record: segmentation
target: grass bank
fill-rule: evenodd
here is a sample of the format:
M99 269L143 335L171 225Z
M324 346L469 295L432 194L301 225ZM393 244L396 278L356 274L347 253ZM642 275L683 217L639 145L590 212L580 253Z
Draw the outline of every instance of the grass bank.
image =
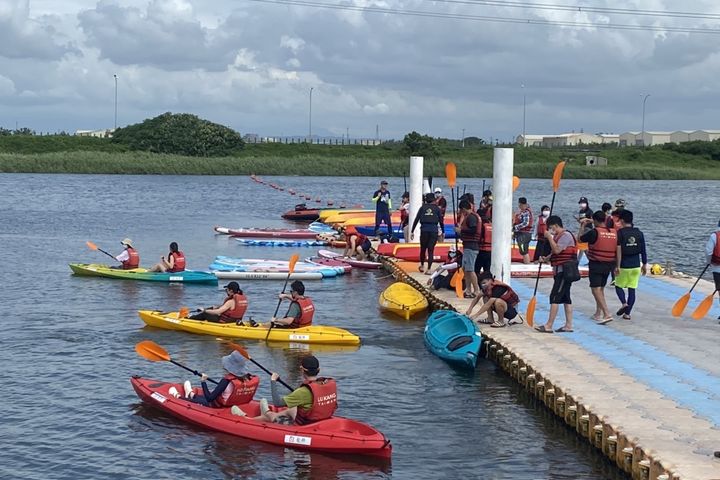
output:
M52 151L39 154L40 147L23 146L22 151L12 151L0 142L0 172L25 173L132 174L243 175L316 175L339 176L401 176L408 171L408 161L401 153L397 143L375 147L363 146L285 145L248 145L240 155L233 157L195 157L122 151L103 140L97 142L93 139L72 150L58 150L69 146L52 143ZM515 148L515 173L524 178L550 178L557 161L564 157L570 160L563 178L590 179L696 179L701 180L720 179L720 163L706 156L676 152L654 147L649 149L629 148L612 148L600 151L583 152L561 149ZM439 158L425 161L426 175L443 176L445 162L456 162L461 177L489 177L492 173L492 147L463 148L446 146L440 148ZM607 167L586 167L584 157L589 154L605 156L610 161Z

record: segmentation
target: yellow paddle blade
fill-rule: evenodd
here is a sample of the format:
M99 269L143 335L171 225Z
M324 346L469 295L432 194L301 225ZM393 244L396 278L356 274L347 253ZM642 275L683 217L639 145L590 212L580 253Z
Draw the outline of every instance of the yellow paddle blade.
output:
M694 320L699 320L706 316L710 309L712 305L715 293L718 291L716 291L709 295L702 301L691 315Z
M536 301L537 301L535 296L533 296L528 304L527 310L526 313L526 320L527 324L530 328L534 326L534 316L536 305Z
M97 245L90 241L86 241L86 244L90 249L95 250L97 251L98 249Z
M566 163L566 161L561 161L556 165L553 175L553 191L556 192L559 190L560 183L562 176L563 171Z
M520 184L520 180L519 177L515 176L513 176L512 184L512 188L513 192L516 191Z
M166 350L156 343L149 340L138 342L135 348L136 352L141 356L151 361L170 361L171 358Z
M452 162L446 163L445 170L446 176L448 184L451 189L455 187L456 179L456 165Z
M295 266L299 259L299 254L293 254L289 262L289 273L292 273L294 270Z
M689 301L692 295L688 292L677 300L673 306L671 311L673 316L677 317L681 316Z
M457 280L455 286L455 291L458 298L462 298L464 297L463 292L463 288L462 281L464 276L464 272L462 268L459 268L456 273L455 277L457 277Z

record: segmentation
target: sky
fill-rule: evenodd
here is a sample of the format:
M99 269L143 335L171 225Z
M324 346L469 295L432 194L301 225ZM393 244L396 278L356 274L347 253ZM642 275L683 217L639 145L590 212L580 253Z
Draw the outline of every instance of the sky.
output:
M132 124L165 112L192 113L242 132L271 136L300 136L309 134L311 88L313 135L373 138L400 139L413 130L436 137L459 138L463 135L508 141L523 132L523 102L527 134L556 134L574 131L617 133L641 130L643 98L647 93L645 121L646 131L720 129L720 35L667 31L672 27L720 29L720 2L701 0L682 2L667 0L549 0L520 2L719 14L716 18L677 18L508 7L506 2L407 0L316 0L327 4L461 15L591 23L581 28L415 16L237 0L0 0L0 128L28 127L42 133L114 127L115 78L117 74L117 126ZM596 28L597 24L653 25L657 32Z

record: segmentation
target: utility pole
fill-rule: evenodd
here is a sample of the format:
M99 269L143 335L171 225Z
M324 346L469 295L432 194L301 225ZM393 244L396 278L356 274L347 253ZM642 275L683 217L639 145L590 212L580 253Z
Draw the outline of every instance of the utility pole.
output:
M309 142L312 143L312 94L314 86L310 88L309 99Z
M650 95L651 94L645 94L643 99L642 106L642 121L641 136L642 146L645 147L645 140L644 136L645 130L645 107L647 99Z
M465 130L463 127L462 132L462 148L466 147L465 146Z
M525 85L521 83L521 87L523 92L523 146L527 146L526 135L526 100Z
M114 79L115 86L114 101L114 130L118 129L117 128L117 112L118 90L118 78L116 74L113 75Z
M379 141L379 124L376 124L376 140Z

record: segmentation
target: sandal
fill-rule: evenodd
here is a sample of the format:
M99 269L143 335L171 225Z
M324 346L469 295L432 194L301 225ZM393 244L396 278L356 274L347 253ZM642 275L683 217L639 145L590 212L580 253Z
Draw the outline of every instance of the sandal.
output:
M605 325L613 321L613 317L611 316L601 319L598 319L597 322L598 325Z
M497 322L498 321L491 323L490 327L495 328L502 328L506 326L506 324L505 323Z
M424 273L424 268L421 264L418 269L419 272Z
M574 331L573 329L570 329L566 327L561 327L557 329L556 328L555 332L562 333L570 333Z
M625 314L621 317L625 320L631 320L631 315L629 314Z
M475 294L469 293L465 293L464 292L463 297L467 299L475 298Z
M628 306L624 305L615 313L619 316L622 315L626 312L627 307Z
M544 326L546 325L535 326L535 330L542 333L553 333L553 331L552 329L548 329Z

